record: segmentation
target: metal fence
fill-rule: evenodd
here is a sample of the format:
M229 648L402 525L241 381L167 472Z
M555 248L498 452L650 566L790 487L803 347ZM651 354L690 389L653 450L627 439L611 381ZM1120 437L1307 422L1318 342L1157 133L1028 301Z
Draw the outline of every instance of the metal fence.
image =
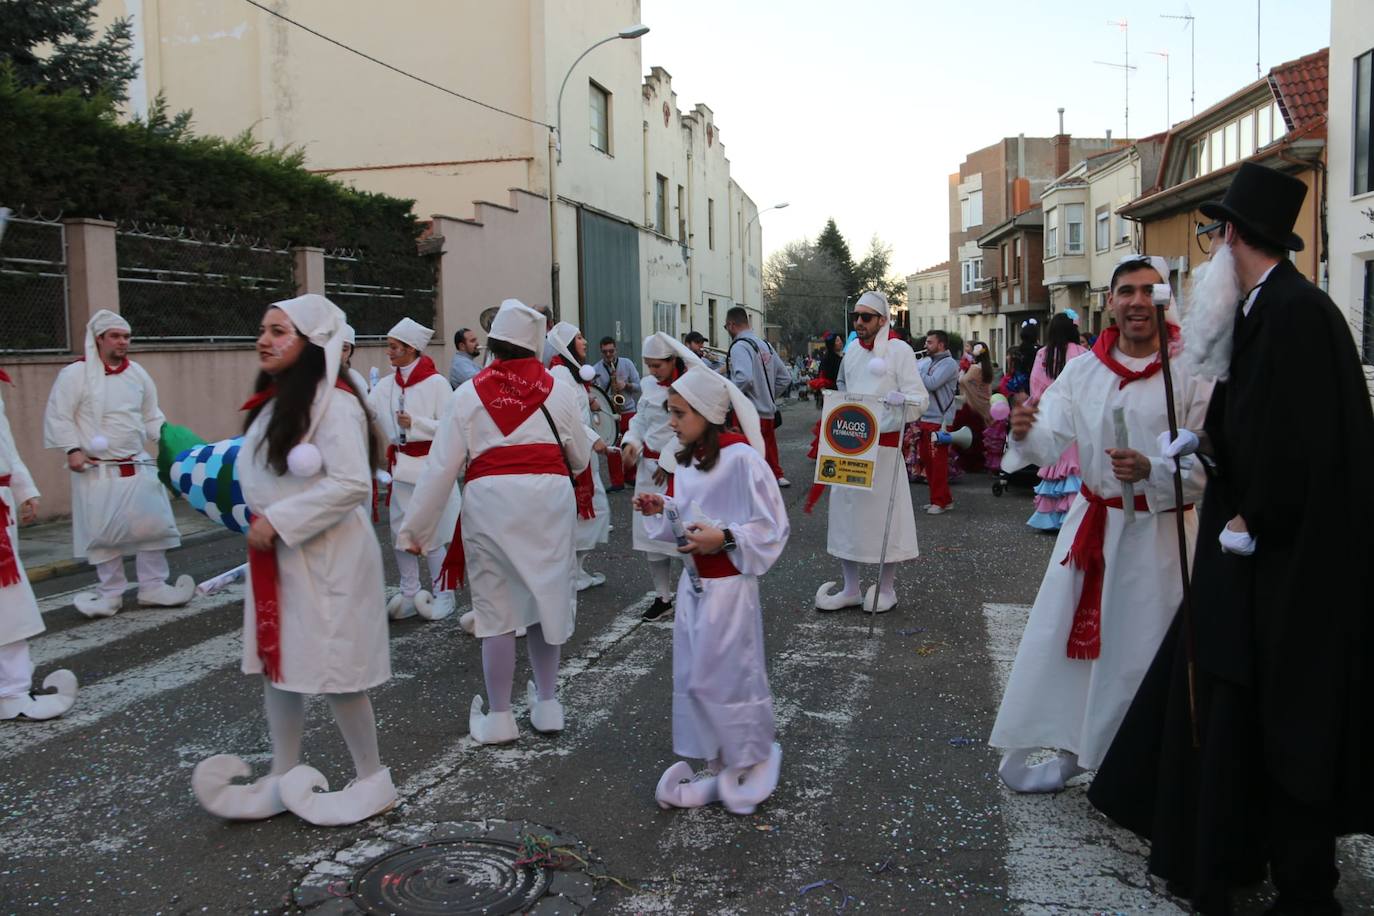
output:
M119 228L116 238L120 308L140 342L248 342L255 339L266 304L294 296L296 287L290 250L261 247L252 240L198 238L193 232L174 228L127 225Z
M361 253L345 251L325 255L325 288L327 297L345 311L358 339L383 339L390 328L403 317L409 317L428 327L434 327L436 308L436 259L419 255L372 259Z
M0 248L0 352L68 352L68 295L65 228L62 223L28 218L13 218L8 221Z

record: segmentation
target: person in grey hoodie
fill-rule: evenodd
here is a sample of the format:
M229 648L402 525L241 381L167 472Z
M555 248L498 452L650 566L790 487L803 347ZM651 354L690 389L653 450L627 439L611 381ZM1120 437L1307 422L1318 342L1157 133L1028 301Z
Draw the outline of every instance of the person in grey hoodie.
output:
M953 502L948 483L948 466L949 448L948 441L940 442L938 433L945 431L954 417L959 371L958 363L948 351L948 332L939 329L928 332L925 341L927 355L917 362L918 372L930 396L928 405L919 422L919 453L930 491L930 503L923 507L928 514L937 515L952 510Z

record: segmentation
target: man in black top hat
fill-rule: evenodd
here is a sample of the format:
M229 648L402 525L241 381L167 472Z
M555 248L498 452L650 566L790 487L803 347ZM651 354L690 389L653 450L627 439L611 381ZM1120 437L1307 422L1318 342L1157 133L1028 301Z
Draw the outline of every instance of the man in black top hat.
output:
M1181 455L1197 447L1208 471L1193 570L1191 614L1176 617L1088 794L1095 807L1151 841L1149 868L1203 913L1228 913L1230 889L1264 879L1266 866L1278 892L1272 913L1338 913L1335 837L1374 830L1374 549L1369 532L1374 496L1367 465L1374 450L1374 416L1350 330L1339 310L1286 256L1304 244L1293 232L1307 190L1300 179L1244 162L1222 201L1200 209L1216 223L1198 228L1213 238L1212 260L1195 277L1184 327L1186 358L1221 375L1199 435L1181 431L1173 450ZM1191 703L1187 662L1191 653L1195 666L1195 701ZM1230 289L1209 303L1198 292Z

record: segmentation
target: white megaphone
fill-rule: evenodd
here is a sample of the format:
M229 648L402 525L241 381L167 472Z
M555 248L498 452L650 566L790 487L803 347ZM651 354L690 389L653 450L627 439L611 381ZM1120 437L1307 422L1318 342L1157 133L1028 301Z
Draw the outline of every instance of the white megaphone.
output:
M951 445L961 450L967 450L973 442L973 434L971 429L967 427L962 427L956 430L948 432L942 430L936 433L936 440L938 444Z

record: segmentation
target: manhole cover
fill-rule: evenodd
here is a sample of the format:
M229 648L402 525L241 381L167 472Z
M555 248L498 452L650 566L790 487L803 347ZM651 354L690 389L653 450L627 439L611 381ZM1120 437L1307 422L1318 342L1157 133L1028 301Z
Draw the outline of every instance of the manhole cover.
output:
M379 916L449 916L453 914L505 914L526 911L548 891L551 876L536 864L521 864L522 848L515 843L489 838L436 840L423 845L402 847L375 860L360 870L353 882L352 899L361 911Z

